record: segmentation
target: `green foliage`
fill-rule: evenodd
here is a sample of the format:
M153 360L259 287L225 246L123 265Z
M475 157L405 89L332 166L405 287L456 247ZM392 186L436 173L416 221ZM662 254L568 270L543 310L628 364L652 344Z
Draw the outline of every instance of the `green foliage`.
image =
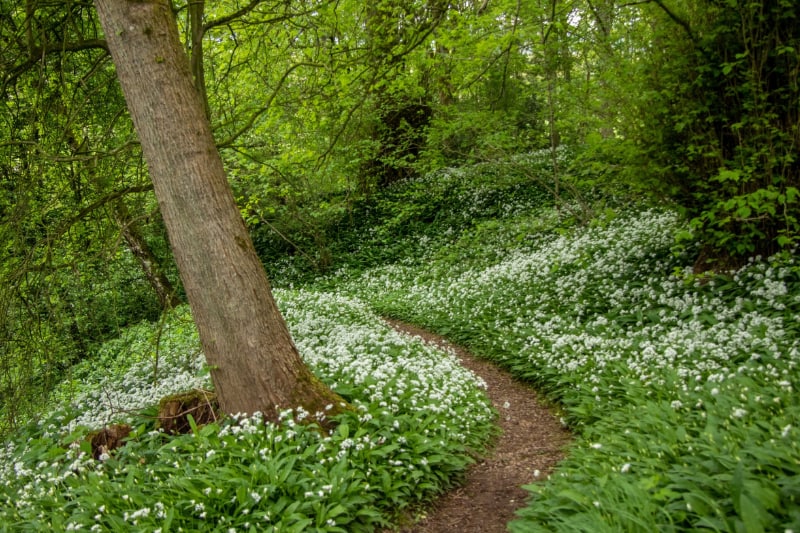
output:
M161 310L135 257L121 246L123 226L140 225L145 239L159 251L155 259L165 260L164 238L153 214L155 203L146 186L138 144L132 140L132 126L124 112L125 107L107 51L98 37L100 30L92 5L32 2L26 5L4 2L0 19L0 40L8 44L0 61L0 84L3 94L0 116L0 308L0 434L34 416L53 387L69 368L102 342L117 335L123 327L146 318L156 318ZM60 54L77 43L75 52Z
M329 273L343 267L359 269L418 256L422 257L437 243L454 241L466 230L488 220L520 214L535 208L553 203L552 157L549 151L537 151L479 164L432 171L424 176L399 182L362 200L347 204L347 198L331 195L324 202L295 205L298 215L284 218L278 216L268 224L261 223L252 229L257 248L272 277L279 285L313 279L319 275L319 265L301 252L287 258L288 241L299 244L301 249L313 249L315 242L323 242L330 261L323 273ZM313 220L318 241L302 227L298 228L298 220ZM568 159L567 150L559 149L558 157L562 164ZM566 193L562 201L566 203L574 200Z
M421 262L409 261L365 271L338 287L368 300L384 313L425 325L505 366L535 384L563 407L564 421L580 435L567 458L547 482L527 486L535 498L511 526L512 531L677 531L702 528L724 531L755 531L796 530L800 522L797 481L800 452L796 436L800 407L795 390L798 374L800 267L791 255L758 262L724 276L695 277L685 264L692 254L673 255L675 235L688 230L675 213L660 210L608 212L587 226L564 227L551 206L528 214L499 220L487 220L431 253Z
M507 114L486 110L468 111L459 109L443 111L434 121L428 131L428 142L421 165L434 169L455 165L462 165L498 159L512 153L520 152L530 148L532 143L525 142L515 125L513 117Z
M330 433L301 421L310 414L288 409L279 424L265 423L260 416L238 417L199 427L190 435L170 436L154 430L154 419L136 413L172 391L203 385L197 336L185 309L179 309L161 325L144 324L127 330L124 338L106 344L93 363L75 369L72 386L77 409L60 410L14 434L0 451L0 523L7 531L70 530L75 528L146 529L209 531L222 527L248 531L370 531L387 525L406 506L425 501L454 483L491 435L493 412L473 375L459 367L455 358L390 330L358 302L332 294L278 291L277 295L302 354L319 375L358 408L339 417ZM90 428L120 420L132 423L136 429L125 445L97 462L80 443ZM159 341L159 362L154 362L154 338Z
M566 171L571 177L577 187L612 203L623 204L631 201L640 203L649 200L658 205L666 202L667 198L658 194L647 180L642 177L643 167L647 166L641 159L641 151L634 141L614 137L604 138L599 133L586 136L585 142L575 150L575 156L568 161Z
M458 201L469 201L469 191L456 184L418 209L400 203L426 199L422 188L407 196L390 190L383 197L371 198L377 184L408 176L423 176L457 160L477 161L541 144L541 108L536 71L527 52L539 40L538 7L505 0L482 6L386 1L373 5L347 1L316 6L261 2L243 10L235 1L205 2L203 66L212 126L240 206L262 257L275 266L270 272L301 278L348 263L365 265L400 257L419 247L418 238L440 238L440 232L466 225L443 194L451 191ZM3 417L13 425L25 419L65 369L125 326L156 315L159 311L133 256L119 251L124 228L138 227L161 269L178 283L141 156L92 4L8 4L0 21L0 39L9 44L0 61L0 85L6 98L0 109L3 132L0 147L0 305L4 310L0 333L0 387L12 410ZM187 41L192 29L186 1L174 4ZM539 194L523 184L495 202ZM362 243L359 234L380 220L391 220ZM402 240L395 239L392 232L407 223ZM500 205L482 206L487 213Z
M167 379L177 381L176 376L180 368L190 372L198 368L196 360L201 351L199 340L192 318L186 307L181 307L166 313L158 322L147 321L123 328L118 336L98 346L90 356L68 368L63 374L63 378L50 394L50 405L68 404L89 394L96 394L97 384L106 384L104 394L108 395L118 388L121 376L129 376L122 388L131 386L131 381L136 381L143 389L149 383L155 386ZM141 374L129 375L133 368L141 368ZM98 406L86 406L86 411L98 411ZM102 423L111 423L111 419L104 419ZM130 405L130 401L119 401L126 404Z
M118 336L129 325L143 319L155 319L161 311L135 260L124 251L105 263L90 260L73 263L74 270L49 272L44 276L37 272L27 274L27 283L0 292L3 302L9 309L2 323L6 336L0 350L0 388L3 392L0 402L0 434L36 416L54 386L67 377L70 368L84 359L104 340Z
M678 27L660 11L659 32L654 37L643 110L647 128L642 132L649 155L663 166L654 187L671 197L684 209L698 236L707 246L709 256L723 266L728 259L735 263L753 254L767 255L793 246L799 231L797 190L800 185L799 141L796 132L800 119L797 104L800 94L798 82L800 38L800 9L796 3L786 0L764 3L733 0L701 2L683 21L692 33ZM700 264L703 269L715 266Z
M519 531L798 530L797 361L798 266L792 256L798 233L798 5L790 0L646 3L636 10L604 1L535 3L503 0L450 6L416 2L330 3L308 10L301 4L259 2L244 10L230 1L206 3L205 66L213 125L242 211L271 274L284 286L335 271L318 285L359 295L383 312L425 323L512 369L559 401L581 440L551 481L529 487L535 499L512 527ZM130 443L102 463L80 456L81 425L101 425L152 405L175 388L208 386L188 315L123 328L159 312L132 255L117 250L121 226L140 221L159 259L168 260L167 244L156 213L138 152L108 58L92 41L100 32L89 4L11 6L0 20L3 41L0 176L0 405L6 428L31 418L46 400L76 400L80 409L19 431L0 452L0 530L67 529L71 523L104 528L256 529L358 531L386 525L388 515L448 487L466 466L465 450L479 448L490 431L485 400L443 355L394 340L360 304L333 294L279 293L302 353L337 391L359 406L329 436L287 418L277 426L246 419L210 424L191 437L165 437L143 416ZM785 256L723 276L692 277L685 267L699 238L717 267L783 248ZM642 192L678 203L689 224L662 209L629 212L628 201ZM581 148L573 161L563 148L510 157L507 153L563 143ZM418 404L446 385L459 402ZM406 354L421 351L424 364L410 363ZM135 218L120 219L117 199ZM676 234L686 246L673 256ZM68 54L75 42L89 47Z

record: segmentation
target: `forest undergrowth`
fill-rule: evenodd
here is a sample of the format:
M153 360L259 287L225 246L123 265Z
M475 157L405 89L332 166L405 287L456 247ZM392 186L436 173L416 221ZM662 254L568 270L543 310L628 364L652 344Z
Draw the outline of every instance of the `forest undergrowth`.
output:
M798 376L800 268L795 255L755 259L737 271L698 276L692 273L692 250L675 248L675 235L685 229L678 216L669 210L638 208L597 218L589 226L566 229L555 222L549 230L530 235L524 230L539 221L559 219L552 208L543 211L484 225L449 246L433 250L421 259L374 269L335 285L366 300L383 313L427 327L508 368L533 383L562 408L564 421L578 434L578 441L550 480L528 486L532 501L510 528L517 532L544 531L800 531L800 472ZM523 244L511 247L523 231Z
M793 254L755 259L738 271L697 275L690 270L697 248L675 245L675 235L686 233L686 225L670 208L623 204L608 197L592 196L595 217L584 225L575 220L578 198L556 201L547 192L548 166L529 162L529 170L510 177L502 167L485 166L439 173L397 186L372 207L371 231L359 242L355 237L363 228L343 233L336 249L352 251L336 272L315 280L292 260L267 265L280 289L275 292L302 356L324 381L358 408L341 417L330 435L298 422L309 414L288 411L280 424L261 424L258 417L237 417L208 424L187 435L169 436L155 429L154 408L161 396L184 389L210 387L194 328L184 307L161 322L132 327L79 366L54 393L51 413L6 439L0 452L0 531L78 530L215 531L369 531L389 525L396 513L454 485L493 433L493 416L479 379L459 367L452 356L396 334L378 320L379 313L425 326L509 369L547 394L577 437L566 459L549 479L529 484L530 503L510 525L511 531L800 531L800 400L797 396L800 294L800 266ZM85 438L90 429L122 420L132 424L132 438L100 461L92 458ZM486 179L489 172L509 179Z
M155 428L155 407L163 395L192 388L210 388L197 336L184 307L162 324L143 324L126 332L125 337L107 344L97 359L74 369L73 378L56 391L56 398L74 398L68 409L58 409L6 440L0 452L0 531L282 531L370 531L385 526L406 506L424 501L454 484L493 433L493 413L479 379L458 365L456 357L394 332L361 303L336 294L304 291L278 291L276 295L302 355L316 373L356 408L336 418L336 428L329 433L302 422L310 413L286 411L280 424L264 423L259 416L229 418L197 428L189 434L173 436ZM95 460L86 438L88 431L119 422L132 423L133 432L125 445ZM158 360L152 340L161 337Z

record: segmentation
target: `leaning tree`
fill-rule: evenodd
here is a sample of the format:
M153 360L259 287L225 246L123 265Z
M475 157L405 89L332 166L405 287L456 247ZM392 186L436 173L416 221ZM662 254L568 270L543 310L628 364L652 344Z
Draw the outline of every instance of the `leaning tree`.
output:
M125 98L140 140L171 245L211 371L221 408L228 413L251 413L260 411L273 420L281 409L301 406L311 413L322 412L329 404L340 410L343 400L319 381L302 362L272 295L269 283L237 207L211 132L204 101L194 84L190 64L180 42L177 24L168 0L94 0Z

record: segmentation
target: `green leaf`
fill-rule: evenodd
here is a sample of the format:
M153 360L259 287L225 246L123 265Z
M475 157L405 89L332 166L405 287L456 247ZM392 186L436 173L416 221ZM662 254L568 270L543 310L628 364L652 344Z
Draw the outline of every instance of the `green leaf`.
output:
M736 215L742 219L748 219L752 213L752 211L750 207L746 205L741 205L736 211Z
M719 173L712 179L715 181L722 182L722 183L730 181L737 182L741 180L741 170L720 169Z
M81 442L80 440L80 450L86 454L91 456L92 451L92 447L90 442L86 440L82 440Z
M340 504L336 504L326 513L328 518L333 518L349 511L347 508Z
M700 516L712 514L712 507L707 502L704 494L700 493L689 492L683 495L684 499L691 510L693 512Z
M746 492L739 495L739 515L744 524L746 533L764 533L764 530L762 518L765 514L764 510L759 503Z
M569 500L582 505L587 506L590 504L590 500L585 495L578 492L572 489L565 489L558 492L558 496Z

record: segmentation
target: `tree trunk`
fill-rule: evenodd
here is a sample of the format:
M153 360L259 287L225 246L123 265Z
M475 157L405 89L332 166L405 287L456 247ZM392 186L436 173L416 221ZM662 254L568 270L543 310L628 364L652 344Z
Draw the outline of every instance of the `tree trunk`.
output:
M209 106L204 72L203 53L203 41L204 33L203 20L204 16L205 0L191 0L188 5L190 26L191 42L191 47L190 66L195 86L200 95L204 107L204 111L209 120L211 116Z
M122 200L118 200L112 207L114 218L129 249L139 263L145 276L156 295L163 310L172 309L182 303L176 291L162 269L157 258L141 233L137 223L130 215L126 206Z
M273 299L268 280L237 208L212 136L202 100L194 87L188 59L182 48L169 0L94 0L117 71L118 76L144 152L173 251L209 365L221 408L228 413L251 413L260 411L273 421L281 409L302 406L313 415L332 403L337 411L342 400L314 377L300 358L283 319Z

